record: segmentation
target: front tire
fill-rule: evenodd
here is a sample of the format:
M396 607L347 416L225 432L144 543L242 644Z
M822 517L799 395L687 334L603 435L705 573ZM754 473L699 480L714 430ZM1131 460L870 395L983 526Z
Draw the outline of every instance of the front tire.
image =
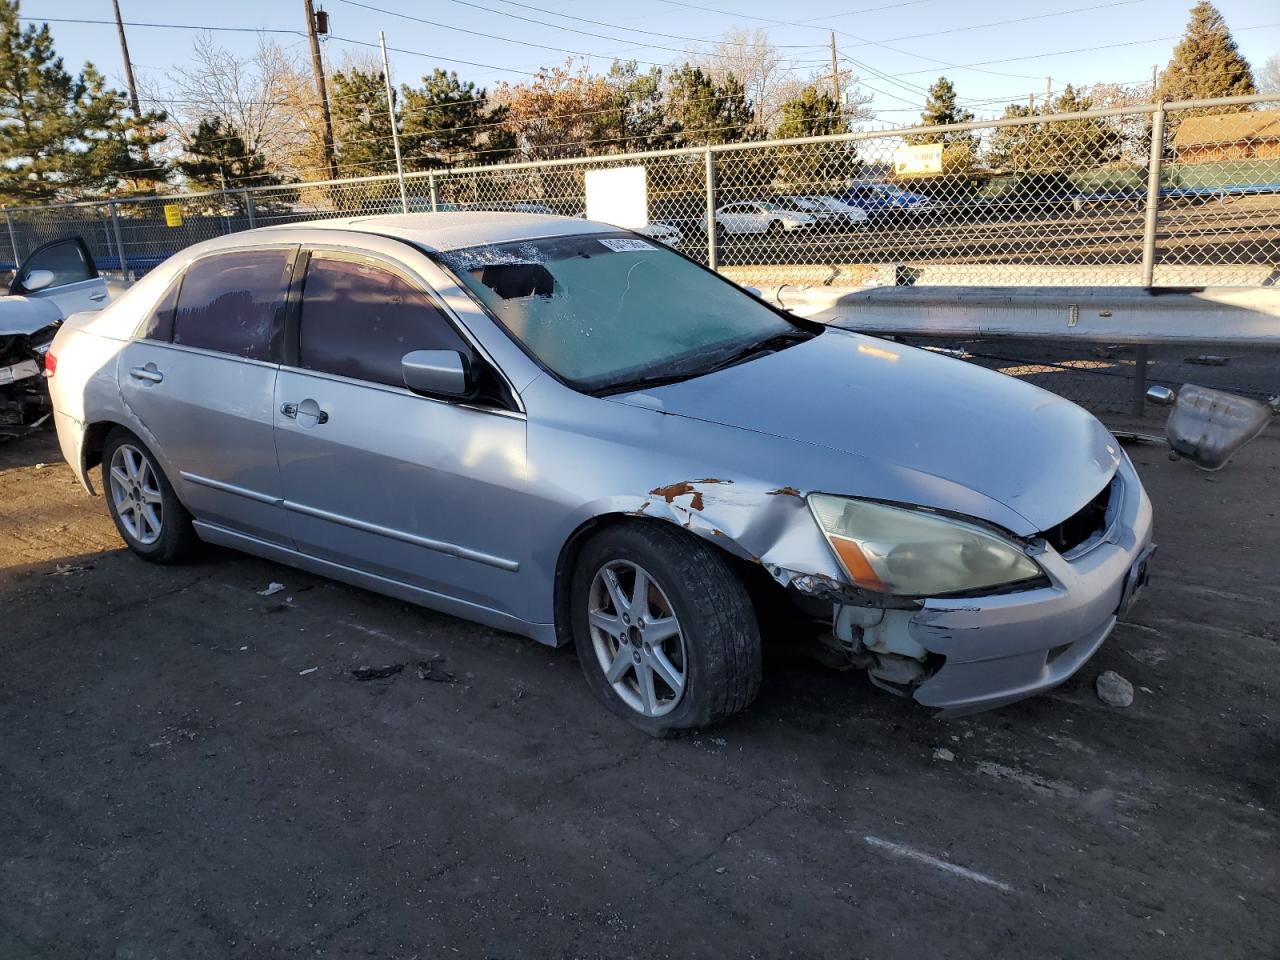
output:
M723 555L711 545L657 522L625 524L607 528L587 542L579 555L571 582L572 634L588 686L607 707L650 735L663 736L716 723L746 708L757 694L761 675L761 643L758 625L748 592Z
M137 555L152 562L166 564L175 562L188 553L195 540L190 515L179 501L171 485L153 456L136 436L121 427L110 432L104 445L102 463L102 482L110 515L126 545Z

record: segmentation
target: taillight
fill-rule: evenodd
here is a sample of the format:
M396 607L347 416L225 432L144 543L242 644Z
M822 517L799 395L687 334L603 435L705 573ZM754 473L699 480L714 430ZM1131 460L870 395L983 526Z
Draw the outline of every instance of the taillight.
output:
M57 366L57 357L51 352L44 353L44 377L51 377L55 374Z

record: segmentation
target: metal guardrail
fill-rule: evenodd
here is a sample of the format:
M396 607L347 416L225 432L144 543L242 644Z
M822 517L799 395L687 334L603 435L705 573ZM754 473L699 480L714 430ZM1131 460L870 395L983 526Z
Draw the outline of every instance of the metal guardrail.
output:
M1280 396L1280 287L1185 290L1078 288L1007 289L1003 288L884 288L864 290L782 288L761 294L797 314L826 323L943 352L1033 382L1094 410L1143 417L1146 412L1146 389L1154 383L1175 388L1191 382L1266 402Z

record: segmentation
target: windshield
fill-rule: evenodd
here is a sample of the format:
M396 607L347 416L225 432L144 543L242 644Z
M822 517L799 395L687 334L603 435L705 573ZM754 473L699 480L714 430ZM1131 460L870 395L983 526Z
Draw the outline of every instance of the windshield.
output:
M624 233L563 236L460 249L438 255L440 260L530 354L565 381L583 391L607 390L654 378L680 378L700 375L754 344L791 334L805 340L810 334L763 305L732 284L654 242Z
M768 202L761 202L757 205L761 210L769 212L787 212L783 207L776 203Z

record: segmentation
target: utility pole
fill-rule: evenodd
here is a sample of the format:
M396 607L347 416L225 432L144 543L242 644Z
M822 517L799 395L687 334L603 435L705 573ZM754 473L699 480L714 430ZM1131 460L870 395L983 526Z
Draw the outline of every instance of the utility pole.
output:
M316 27L316 17L312 0L304 0L308 35L310 43L313 71L321 106L324 127L323 134L325 158L329 171L330 179L338 179L338 172L334 154L334 142L333 129L322 60Z
M389 119L391 125L395 159L401 203L403 213L409 213L398 129L394 106L394 99L384 32L379 30L379 38L383 67Z
M136 117L142 117L131 59L129 53L125 32L118 0L113 0L115 19L124 63L125 75L129 92L131 107Z
M1042 111L1046 116L1050 111L1051 98L1052 88L1052 78L1047 75L1046 80L1045 93L1042 107Z
M836 104L836 112L838 117L841 111L841 98L836 43L833 30L830 34L831 57L832 65L832 79L833 99Z
M1152 89L1151 98L1154 102L1156 96L1156 92L1158 88L1158 64L1153 64L1152 69Z

